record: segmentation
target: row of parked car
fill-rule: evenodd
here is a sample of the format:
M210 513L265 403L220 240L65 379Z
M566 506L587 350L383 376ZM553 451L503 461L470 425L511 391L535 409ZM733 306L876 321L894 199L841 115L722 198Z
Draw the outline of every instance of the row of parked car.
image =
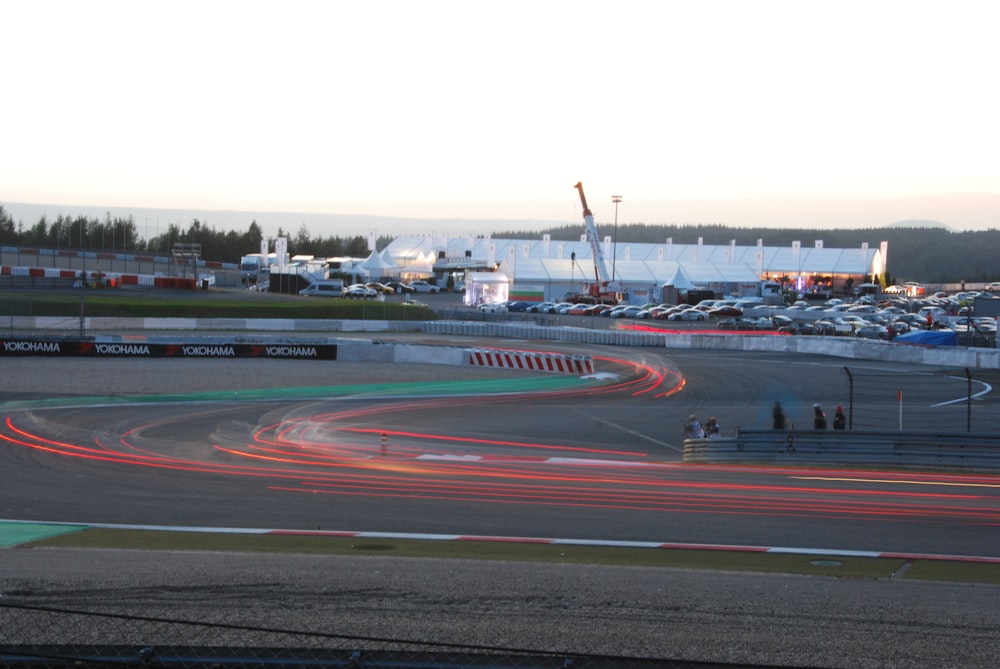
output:
M480 310L488 313L519 312L676 321L715 322L718 329L735 331L768 330L801 335L848 336L872 339L890 339L915 329L947 328L988 338L996 336L996 320L990 317L974 317L967 314L969 305L962 302L964 296L947 296L938 294L916 301L912 299L886 299L877 304L873 300L864 298L851 302L835 298L818 305L804 301L789 305L764 306L761 300L705 300L695 305L654 304L617 306L567 303L513 301L501 304L480 304Z
M531 313L590 316L598 316L610 318L619 318L682 321L706 321L711 318L733 313L713 312L700 306L665 304L618 305L573 303L511 301L500 304L482 304L477 307L482 311L488 313L526 312Z
M300 291L300 295L309 296L318 296L341 297L356 299L374 299L381 295L407 294L418 293L436 294L440 292L440 287L421 280L416 280L408 283L404 282L390 282L384 283L378 282L358 283L344 286L338 281L329 280L315 283Z
M656 304L634 305L616 305L573 303L511 301L501 304L482 304L477 307L482 311L488 313L522 312L566 315L595 316L618 318L667 320L685 320L702 321L711 317L707 312L688 305Z

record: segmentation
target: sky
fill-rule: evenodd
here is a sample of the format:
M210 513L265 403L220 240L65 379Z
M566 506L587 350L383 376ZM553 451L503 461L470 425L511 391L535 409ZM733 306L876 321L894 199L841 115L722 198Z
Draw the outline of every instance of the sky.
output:
M50 216L96 206L118 213L134 208L200 211L210 224L213 212L286 212L294 231L296 214L337 214L336 222L310 216L312 235L346 235L343 215L380 217L379 234L468 229L470 222L583 222L575 183L581 181L597 222L820 228L879 227L903 220L935 220L960 231L1000 227L1000 39L1000 4L993 1L669 1L510 0L500 3L440 0L402 1L39 1L0 0L3 17L0 203L17 218L17 203L44 203Z

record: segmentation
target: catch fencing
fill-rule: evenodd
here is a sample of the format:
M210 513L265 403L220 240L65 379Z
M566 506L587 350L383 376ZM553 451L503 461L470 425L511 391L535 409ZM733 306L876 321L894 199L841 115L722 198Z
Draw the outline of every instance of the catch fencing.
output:
M845 407L848 429L881 431L936 432L969 432L995 429L995 422L988 406L978 404L979 399L990 392L992 384L978 377L987 375L983 370L957 369L914 368L895 371L858 366L844 366L841 387L831 389L839 404ZM833 406L825 406L826 413L832 414Z

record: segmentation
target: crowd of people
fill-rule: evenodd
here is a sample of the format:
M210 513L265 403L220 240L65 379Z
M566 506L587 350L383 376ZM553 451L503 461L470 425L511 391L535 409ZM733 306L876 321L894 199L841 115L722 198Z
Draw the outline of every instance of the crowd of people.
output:
M713 416L703 425L694 413L688 418L683 431L683 438L690 439L721 438L721 427L717 418ZM772 410L772 429L777 430L784 430L789 429L789 424L780 402L775 401ZM814 403L813 408L813 429L818 430L826 430L828 426L827 416L820 403ZM845 430L847 426L847 418L842 405L837 405L835 411L832 426L834 430ZM794 423L790 426L794 430Z

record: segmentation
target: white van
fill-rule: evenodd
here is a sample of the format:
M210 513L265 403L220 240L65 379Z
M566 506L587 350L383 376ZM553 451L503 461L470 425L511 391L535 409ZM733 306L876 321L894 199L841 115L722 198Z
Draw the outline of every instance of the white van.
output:
M299 295L309 296L343 297L343 282L339 280L324 280L311 283L309 286L299 291Z

